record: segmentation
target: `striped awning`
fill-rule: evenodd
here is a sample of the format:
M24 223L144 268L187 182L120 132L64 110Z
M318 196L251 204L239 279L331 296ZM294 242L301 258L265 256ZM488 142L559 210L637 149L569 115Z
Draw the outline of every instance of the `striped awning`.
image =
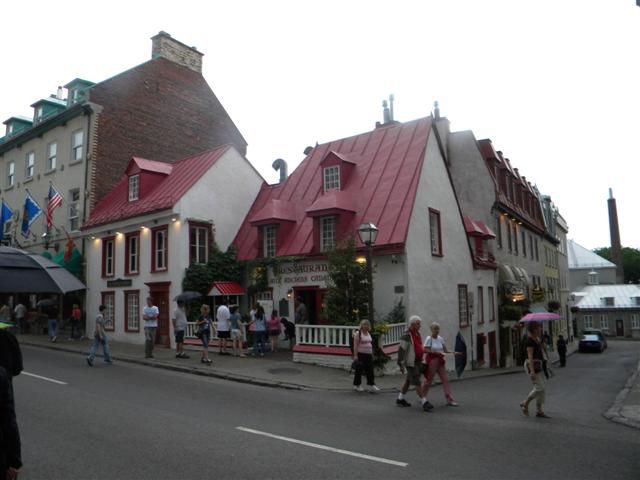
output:
M244 295L245 291L238 282L230 281L215 281L211 286L208 296L233 296Z

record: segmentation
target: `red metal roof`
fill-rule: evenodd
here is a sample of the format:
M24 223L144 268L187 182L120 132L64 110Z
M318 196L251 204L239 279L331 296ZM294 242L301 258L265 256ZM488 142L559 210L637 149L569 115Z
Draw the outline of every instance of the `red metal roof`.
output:
M252 224L272 224L280 221L295 222L295 207L291 202L278 199L270 199L255 215L247 217Z
M137 158L133 158L128 165L127 171L137 168L158 173L170 172L153 189L138 200L134 201L128 201L128 177L125 173L114 187L95 207L92 211L89 220L83 224L83 230L121 220L172 208L175 204L230 147L228 144L184 159L170 165L168 169L160 166L160 162Z
M495 238L496 236L492 230L483 222L478 220L472 220L469 216L464 216L464 224L466 233L471 236L478 236L486 238Z
M333 202L342 209L347 208L353 211L346 229L354 234L358 243L356 229L360 223L372 222L380 229L375 248L402 247L406 241L409 224L432 122L431 116L417 120L381 127L369 132L316 146L283 184L276 186L264 185L239 231L233 243L241 260L256 258L259 254L258 247L258 227L250 222L273 198L290 202L295 212L295 223L285 237L279 240L277 251L278 256L313 254L313 229L314 221L309 211L326 201ZM345 185L340 185L340 195L331 200L332 193L325 194L323 190L323 172L321 164L328 152L333 152L354 166ZM342 199L349 199L347 206Z
M241 287L239 283L232 281L214 281L211 286L209 291L208 296L229 296L244 295L246 291Z

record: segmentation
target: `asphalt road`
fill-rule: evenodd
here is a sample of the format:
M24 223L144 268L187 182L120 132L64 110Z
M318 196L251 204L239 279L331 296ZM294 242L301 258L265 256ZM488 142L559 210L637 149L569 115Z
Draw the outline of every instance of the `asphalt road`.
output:
M640 431L610 422L601 417L638 363L640 343L612 342L605 354L573 355L566 369L556 369L557 375L548 385L546 411L553 419L525 418L517 405L531 388L524 374L481 378L452 384L460 408L446 407L440 387L433 388L430 397L437 409L427 414L416 408L396 408L394 394L357 394L353 392L292 391L254 386L123 363L107 366L97 359L95 367L89 368L81 356L25 346L25 372L65 383L61 384L24 374L15 379L18 416L23 442L23 479L213 479L230 478L267 479L374 478L473 479L640 479Z

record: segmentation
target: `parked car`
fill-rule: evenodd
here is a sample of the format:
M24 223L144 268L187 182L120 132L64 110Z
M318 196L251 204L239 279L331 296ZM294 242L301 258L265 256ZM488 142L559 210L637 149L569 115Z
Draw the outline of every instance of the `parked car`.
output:
M595 352L602 353L605 347L603 343L597 335L593 334L585 335L580 339L578 349L580 353L591 352Z
M603 343L603 348L607 348L608 346L605 334L602 330L593 328L588 328L583 330L583 335L597 335L602 343Z

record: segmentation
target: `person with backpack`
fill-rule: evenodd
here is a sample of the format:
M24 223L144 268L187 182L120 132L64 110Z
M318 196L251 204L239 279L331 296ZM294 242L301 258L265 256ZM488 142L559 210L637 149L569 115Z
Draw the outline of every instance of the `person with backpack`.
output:
M544 370L545 356L544 347L542 343L542 325L536 322L532 322L527 325L528 334L525 344L527 355L524 364L524 368L532 383L533 387L524 401L519 404L522 412L525 416L529 416L529 405L535 398L537 410L536 417L541 418L551 418L543 412L543 407L545 400L545 378Z
M355 362L355 371L353 383L355 392L363 392L362 381L362 374L366 374L368 389L370 393L375 393L381 390L375 383L373 361L373 338L370 332L371 326L369 320L362 320L359 325L359 329L354 334L353 339L354 343L353 350L353 358Z

